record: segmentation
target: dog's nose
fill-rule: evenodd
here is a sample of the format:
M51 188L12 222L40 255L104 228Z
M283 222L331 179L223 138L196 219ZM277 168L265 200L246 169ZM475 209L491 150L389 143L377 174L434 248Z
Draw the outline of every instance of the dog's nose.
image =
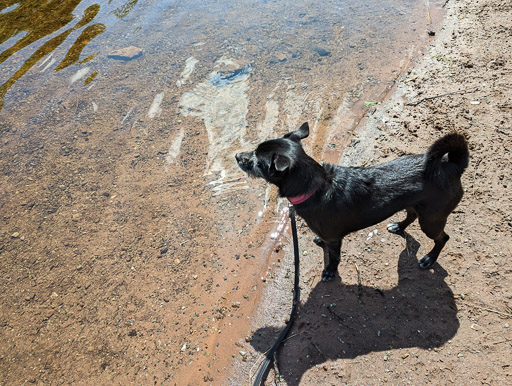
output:
M236 153L235 157L237 162L240 162L241 160L241 155L240 153Z

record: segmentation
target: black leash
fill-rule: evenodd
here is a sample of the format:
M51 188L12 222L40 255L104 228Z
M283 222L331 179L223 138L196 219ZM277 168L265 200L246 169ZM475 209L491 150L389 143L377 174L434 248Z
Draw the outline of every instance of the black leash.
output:
M291 223L294 251L294 257L295 275L294 279L293 302L289 321L280 334L277 340L272 347L267 353L265 359L260 366L254 381L253 386L261 386L267 378L271 363L273 362L274 356L283 341L287 335L293 324L295 318L296 308L300 298L299 277L299 252L297 232L296 228L295 211L291 206L289 215Z

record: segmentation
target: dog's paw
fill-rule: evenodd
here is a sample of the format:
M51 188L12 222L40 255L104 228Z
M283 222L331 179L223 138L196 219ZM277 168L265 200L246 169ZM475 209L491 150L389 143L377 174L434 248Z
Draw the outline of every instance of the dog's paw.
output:
M391 223L387 225L387 229L390 233L399 234L403 233L404 231L400 228L399 224L395 222L396 223Z
M333 280L335 277L336 272L334 271L323 270L322 273L322 281L326 282L329 281Z
M428 254L427 254L419 261L419 265L420 269L430 269L435 263L437 259L432 257Z
M325 246L325 242L322 239L317 236L315 236L313 240L314 243L318 246L322 248L326 247Z

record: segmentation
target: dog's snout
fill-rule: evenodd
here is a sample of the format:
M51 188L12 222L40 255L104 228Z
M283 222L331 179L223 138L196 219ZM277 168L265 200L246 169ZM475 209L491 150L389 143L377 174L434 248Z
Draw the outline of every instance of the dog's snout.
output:
M238 164L241 169L248 173L251 173L253 169L253 163L252 158L253 152L249 151L248 152L244 152L236 153L235 157Z
M246 163L251 157L252 152L243 152L235 154L235 157L238 163Z

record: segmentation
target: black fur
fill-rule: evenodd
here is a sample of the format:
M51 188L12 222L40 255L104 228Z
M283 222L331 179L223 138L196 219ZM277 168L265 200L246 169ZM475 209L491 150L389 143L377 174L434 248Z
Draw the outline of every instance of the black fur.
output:
M341 242L344 236L352 232L377 224L403 209L407 211L406 220L388 225L389 232L400 234L418 217L422 231L436 243L432 250L419 261L420 268L425 269L432 267L449 238L444 229L448 215L455 209L463 194L460 178L469 161L469 154L465 137L456 133L448 134L435 142L428 150L426 154L405 156L373 167L345 167L329 164L320 165L305 153L300 141L309 135L308 123L304 123L299 129L280 138L262 142L255 150L236 154L236 159L242 170L255 177L260 177L277 186L282 197L293 197L313 192L312 196L304 202L295 206L296 211L319 237L314 241L324 249L325 268L322 274L322 280L326 281L334 279L340 259Z

